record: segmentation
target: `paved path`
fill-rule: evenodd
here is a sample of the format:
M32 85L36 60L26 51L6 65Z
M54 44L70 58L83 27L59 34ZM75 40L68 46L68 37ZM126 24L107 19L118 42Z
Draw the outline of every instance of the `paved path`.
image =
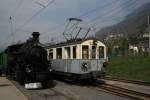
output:
M27 98L13 85L9 80L4 77L0 77L0 100L27 100Z

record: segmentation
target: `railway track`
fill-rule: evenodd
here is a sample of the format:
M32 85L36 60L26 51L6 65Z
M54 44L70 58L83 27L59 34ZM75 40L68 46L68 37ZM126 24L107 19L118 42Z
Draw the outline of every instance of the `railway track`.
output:
M106 80L104 79L109 80L121 82L129 83L141 85L148 86L150 86L150 83L148 82L136 80L125 79L119 78L115 78L107 76L100 79L102 79Z
M135 91L134 90L130 90L125 88L120 87L108 84L105 84L101 85L97 85L96 87L92 87L99 91L102 91L102 89L106 91L114 94L117 95L129 98L136 100L150 100L150 94L147 94Z
M135 100L150 100L150 94L147 94L139 92L132 90L127 89L112 85L108 84L104 83L106 84L102 84L98 81L95 82L97 83L93 85L95 86L89 86L93 89L95 89L99 91L105 90L105 93L107 90L107 92L120 96L128 98ZM18 88L30 99L27 100L48 100L53 97L55 97L61 95L67 98L69 99L67 100L75 100L75 99L67 95L61 94L63 93L57 93L59 92L52 89L51 92L48 88L48 90L42 90L44 91L38 90L26 90L19 85L18 84L17 82L13 82L17 87ZM55 93L50 93L53 91Z

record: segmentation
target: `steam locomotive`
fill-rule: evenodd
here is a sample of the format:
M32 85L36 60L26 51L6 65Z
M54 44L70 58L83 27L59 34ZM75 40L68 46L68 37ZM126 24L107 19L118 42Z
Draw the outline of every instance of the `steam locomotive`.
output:
M12 78L16 80L20 83L25 85L25 88L30 89L43 88L47 87L49 83L51 80L51 67L47 59L47 52L42 46L39 41L39 32L33 32L32 34L32 38L30 38L24 43L16 44L8 46L5 52L8 55L7 60L7 68L6 75L10 78Z

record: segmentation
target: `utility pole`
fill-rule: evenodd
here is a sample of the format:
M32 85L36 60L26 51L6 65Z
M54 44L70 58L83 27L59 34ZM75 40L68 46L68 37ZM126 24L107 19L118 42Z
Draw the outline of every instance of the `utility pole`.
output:
M148 28L149 40L149 50L148 48L150 54L150 17L148 12Z
M11 34L12 41L11 41L13 45L14 40L14 36L13 29L13 20L11 16L10 15L9 21L10 19L10 22Z

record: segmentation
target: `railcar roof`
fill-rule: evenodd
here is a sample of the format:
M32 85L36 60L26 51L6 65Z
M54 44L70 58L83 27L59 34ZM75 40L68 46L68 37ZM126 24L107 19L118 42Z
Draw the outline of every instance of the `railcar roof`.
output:
M70 40L66 42L62 42L57 44L51 44L45 48L52 48L64 46L78 44L80 44L85 41L92 40L101 41L99 39L95 38L89 38L85 39L84 40L82 39L74 40Z

